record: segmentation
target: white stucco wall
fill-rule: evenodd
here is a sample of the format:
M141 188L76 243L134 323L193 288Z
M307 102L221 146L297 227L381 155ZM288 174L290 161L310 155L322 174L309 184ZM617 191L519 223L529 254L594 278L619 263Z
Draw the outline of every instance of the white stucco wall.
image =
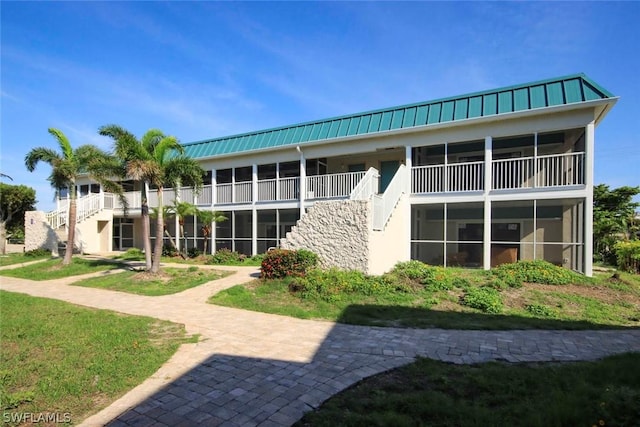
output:
M410 220L410 210L407 196L403 195L399 201L384 229L380 231L369 230L369 263L367 273L379 275L391 270L396 263L409 260L409 251L407 246L409 240L407 235L408 229L407 225Z

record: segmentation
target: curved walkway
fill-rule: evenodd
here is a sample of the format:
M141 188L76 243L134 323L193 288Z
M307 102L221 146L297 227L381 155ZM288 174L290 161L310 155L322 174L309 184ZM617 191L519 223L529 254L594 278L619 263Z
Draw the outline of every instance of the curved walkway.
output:
M219 267L223 269L236 270L235 274L177 294L157 297L142 296L107 290L70 286L78 277L39 282L0 276L0 289L62 300L81 305L136 315L144 315L185 324L187 332L201 334L200 343L182 345L177 353L151 377L105 409L84 421L83 426L122 426L235 425L287 426L295 422L307 411L317 407L326 399L363 378L411 362L417 355L457 363L471 363L495 360L518 362L591 360L618 353L640 350L640 330L590 331L541 331L535 330L495 331L429 330L366 327L298 319L206 304L207 298L218 291L252 279L259 271L251 267Z

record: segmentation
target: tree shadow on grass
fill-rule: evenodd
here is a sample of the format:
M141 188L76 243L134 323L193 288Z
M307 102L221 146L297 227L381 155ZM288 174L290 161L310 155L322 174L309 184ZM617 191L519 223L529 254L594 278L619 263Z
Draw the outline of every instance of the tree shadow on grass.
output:
M628 319L635 324L631 326L624 326L586 321L558 319L556 318L530 317L506 314L494 314L435 310L426 308L389 305L353 304L344 309L338 319L340 323L391 327L432 328L478 330L503 330L526 329L559 330L599 330L603 329L622 330L640 328L640 320Z

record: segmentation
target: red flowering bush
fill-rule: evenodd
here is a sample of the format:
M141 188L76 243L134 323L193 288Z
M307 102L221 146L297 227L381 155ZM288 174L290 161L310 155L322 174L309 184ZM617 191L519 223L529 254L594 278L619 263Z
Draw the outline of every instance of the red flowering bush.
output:
M310 251L302 249L300 250L293 250L275 249L266 253L261 264L261 278L266 279L275 279L287 277L301 277L305 275L307 270L316 267L318 259L316 254Z

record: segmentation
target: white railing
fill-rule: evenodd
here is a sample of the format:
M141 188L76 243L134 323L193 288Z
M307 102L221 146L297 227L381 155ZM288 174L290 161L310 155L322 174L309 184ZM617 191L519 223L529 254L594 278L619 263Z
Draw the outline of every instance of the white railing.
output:
M547 155L541 156L493 160L491 166L491 189L496 190L583 185L585 179L584 152ZM457 163L433 165L413 167L411 175L411 194L420 194L450 192L484 191L484 175L485 161Z
M257 201L272 201L277 200L278 179L267 179L265 180L261 180L257 182Z
M81 198L77 200L77 207L76 222L78 223L83 221L90 216L98 212L102 209L102 194L97 193L93 193Z
M476 162L468 162L448 164L447 167L447 179L445 185L445 191L455 192L482 191L484 188L484 161L478 161Z
M400 166L393 178L382 195L373 195L373 230L383 230L392 214L406 187L406 178L407 174L405 165L400 165Z
M359 172L342 173L334 174L309 176L306 181L307 199L323 199L349 197L350 194L367 172L361 171Z
M528 188L533 187L534 157L524 157L520 158L495 160L492 163L492 189L507 189Z
M103 209L105 205L103 198L103 194L95 193L90 194L76 199L76 223L80 223L89 217ZM68 207L67 206L45 214L46 219L53 229L56 229L67 224L68 220Z
M216 202L220 204L226 204L233 203L233 184L229 183L225 184L216 184Z
M411 187L412 193L417 194L429 193L483 191L484 185L484 161L468 162L447 164L433 165L416 167L412 168Z
M428 166L420 166L412 168L412 175L411 190L413 194L433 193L444 192L444 165L430 165Z
M182 202L186 202L192 204L194 204L195 196L194 191L192 187L181 187L178 192L180 201Z
M253 197L252 192L252 182L242 182L234 184L234 197L234 203L250 203Z
M377 194L379 186L379 178L380 176L378 170L374 168L369 168L364 176L352 191L349 198L352 200L369 200L373 195Z
M492 167L492 188L496 190L526 188L568 186L584 184L584 152L559 154L499 160L494 161Z
M62 209L63 208L46 213L45 216L47 221L54 230L66 224L67 222L68 212L66 208Z
M536 160L536 186L539 187L565 186L580 185L584 184L584 153L579 152L560 155L552 155L538 156Z
M201 190L201 191L197 196L197 205L202 206L210 206L212 203L212 185L204 185Z
M299 196L300 188L300 181L299 177L290 177L286 178L280 178L279 181L278 192L276 200L297 200Z
M299 177L289 177L285 178L260 180L257 182L258 188L257 201L263 202L264 201L278 201L295 200L298 198L299 190Z

